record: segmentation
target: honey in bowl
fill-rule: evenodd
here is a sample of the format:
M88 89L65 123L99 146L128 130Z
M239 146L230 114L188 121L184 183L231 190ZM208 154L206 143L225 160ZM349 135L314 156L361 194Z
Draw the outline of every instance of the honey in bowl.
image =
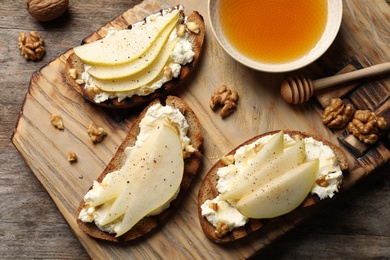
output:
M327 0L246 0L242 1L232 0L220 0L220 17L219 17L221 28L230 42L236 49L249 58L266 63L283 63L292 61L305 55L316 45L325 29L328 9Z

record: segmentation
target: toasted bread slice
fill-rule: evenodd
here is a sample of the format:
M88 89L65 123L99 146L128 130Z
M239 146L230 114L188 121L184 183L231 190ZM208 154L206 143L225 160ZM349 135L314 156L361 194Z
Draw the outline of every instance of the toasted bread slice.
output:
M216 233L216 229L202 214L201 205L207 200L211 200L217 197L219 194L218 190L216 186L219 178L217 172L219 168L226 166L220 159L209 171L202 183L198 195L198 213L201 226L204 233L212 242L223 244L230 243L236 240L241 239L247 236L251 233L263 227L266 222L260 219L249 219L248 223L243 227L237 228L232 230L220 238ZM348 160L343 150L335 145L319 137L311 135L310 134L298 131L293 131L285 130L284 133L290 135L293 139L298 140L309 137L313 137L315 140L320 141L331 148L334 152L338 160L339 165L342 171L346 170L348 167ZM259 135L243 143L227 154L228 155L234 155L237 150L241 147L249 144L267 135L271 135L280 131L273 131ZM309 206L319 201L317 197L309 194L305 200L300 206L301 207ZM269 219L265 221L271 221Z
M72 49L67 60L67 72L70 69L76 69L77 73L77 78L71 77L69 73L65 73L67 76L67 80L68 84L86 99L93 103L104 107L115 108L134 108L145 104L157 98L166 96L173 91L184 86L185 82L190 75L199 60L201 53L205 35L205 25L203 17L196 10L187 16L187 22L193 22L199 26L199 31L187 30L189 34L188 38L192 45L192 48L195 54L191 62L181 66L180 75L167 82L160 88L145 96L134 95L130 98L128 97L119 102L117 98L109 99L103 102L97 103L94 99L96 92L86 89L84 84L78 84L76 81L84 71L84 64L76 55ZM176 6L172 8L178 8Z
M169 207L159 214L154 216L146 217L137 223L133 228L123 235L119 237L115 237L115 234L110 234L101 230L93 223L85 223L78 219L79 214L85 205L84 200L81 201L76 214L78 226L86 233L91 236L100 239L116 242L133 240L145 235L153 230L167 218L177 206L179 202L185 195L186 191L197 172L201 162L202 154L200 150L203 142L201 126L195 114L185 102L179 98L174 96L169 96L164 100L153 100L142 112L132 125L125 139L108 165L97 179L100 183L107 174L121 168L126 158L124 151L127 146L133 146L140 131L139 124L142 119L145 115L149 107L157 103L177 108L185 117L189 125L188 136L190 138L192 146L198 151L192 153L190 157L184 159L185 164L183 178L180 187L180 191L176 199L171 202Z

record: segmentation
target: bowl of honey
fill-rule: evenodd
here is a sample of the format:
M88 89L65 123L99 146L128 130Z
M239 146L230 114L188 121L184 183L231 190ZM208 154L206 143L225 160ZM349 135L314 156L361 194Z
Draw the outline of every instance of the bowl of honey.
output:
M243 1L231 0L208 0L208 13L212 30L218 42L229 55L242 64L259 71L272 72L285 72L294 70L304 67L321 57L331 45L336 37L340 27L342 18L342 0L247 0Z

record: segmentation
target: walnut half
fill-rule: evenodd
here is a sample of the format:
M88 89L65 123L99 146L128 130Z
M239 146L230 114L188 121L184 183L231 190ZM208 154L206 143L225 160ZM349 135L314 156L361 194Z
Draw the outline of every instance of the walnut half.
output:
M330 102L330 104L326 107L323 115L322 116L322 120L325 125L332 129L340 129L346 126L354 114L355 110L352 104L347 104L345 105L341 98L333 98Z
M43 39L39 33L34 31L31 31L28 36L27 36L25 32L20 33L19 35L18 42L18 47L20 51L21 49L21 53L26 60L30 60L35 61L42 59L43 56L45 52L44 43Z
M383 130L387 127L387 123L383 117L378 117L375 113L368 110L357 110L354 115L353 119L348 125L348 131L350 132L361 141L367 144L374 144L378 140L378 136L379 130Z
M220 115L223 119L233 113L237 106L237 102L239 97L237 91L232 91L225 85L222 86L218 87L214 92L209 104L212 109L216 109L215 108L218 104L222 106L223 106L220 112Z

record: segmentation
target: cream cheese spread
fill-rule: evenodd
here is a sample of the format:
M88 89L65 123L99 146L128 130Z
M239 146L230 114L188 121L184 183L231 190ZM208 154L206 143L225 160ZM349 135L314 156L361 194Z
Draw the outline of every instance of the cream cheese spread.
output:
M152 129L157 127L164 119L168 118L173 126L177 129L180 136L183 152L183 158L186 154L195 152L196 150L191 144L191 142L187 135L189 126L183 114L177 109L170 106L163 106L160 104L155 104L149 108L144 117L139 124L140 132L137 138L135 145L131 147L130 146L125 149L126 157L129 158L138 151L144 141L148 138L152 138ZM105 176L101 183L94 181L92 189L84 196L85 208L81 210L78 218L84 222L94 222L102 230L111 233L116 233L116 230L121 223L122 217L104 226L101 225L103 218L110 209L115 199L108 201L97 207L90 206L93 201L95 201L107 186L115 175L120 173L118 171L114 171ZM169 207L171 201L173 201L177 196L181 188L179 188L172 198L163 205L152 212L150 212L148 216L156 215L160 213L164 210Z
M215 228L220 221L228 225L230 230L238 227L243 226L247 223L248 219L239 212L235 207L236 201L226 201L221 198L221 195L228 191L233 184L234 180L234 175L246 168L250 163L256 154L255 147L266 143L271 139L273 135L267 135L250 144L240 147L234 155L234 163L228 165L224 167L219 168L217 172L219 179L216 186L220 195L211 200L207 200L201 207L203 215ZM319 161L319 169L316 180L325 179L328 183L327 187L322 187L316 182L311 190L311 194L316 194L320 199L331 198L338 189L342 182L343 175L337 161L336 155L330 147L310 137L304 139L305 147L306 161L312 160L318 157ZM297 142L286 133L284 136L285 147L289 147ZM212 204L218 204L218 211L213 210Z
M210 223L217 227L218 222L222 222L228 225L230 230L243 226L248 222L248 218L244 216L233 206L228 202L222 199L220 194L215 199L211 200L207 200L201 207L202 211L202 215L206 217ZM218 211L214 210L212 205L213 203L217 204Z
M163 84L175 78L179 77L182 65L192 62L195 53L188 36L189 35L186 30L182 36L177 35L177 26L169 36L168 42L174 41L179 38L177 43L172 51L168 60L164 67L168 66L172 72L171 77L166 75L163 69L153 81L141 87L129 91L111 92L102 91L94 96L94 100L97 104L103 102L109 99L113 99L117 98L119 103L127 97L132 97L133 95L144 96L148 95L153 92L162 87ZM85 88L91 88L95 89L97 87L94 82L94 78L88 73L89 65L84 65L84 72L82 73L81 78L85 84ZM170 10L163 10L163 13L154 14L145 18L145 22L149 22L153 16L154 17L166 14ZM110 37L119 31L112 27L110 27L106 37ZM135 27L142 25L144 21L132 25ZM182 10L183 6L180 6L180 10ZM187 19L184 19L184 23L186 23Z

